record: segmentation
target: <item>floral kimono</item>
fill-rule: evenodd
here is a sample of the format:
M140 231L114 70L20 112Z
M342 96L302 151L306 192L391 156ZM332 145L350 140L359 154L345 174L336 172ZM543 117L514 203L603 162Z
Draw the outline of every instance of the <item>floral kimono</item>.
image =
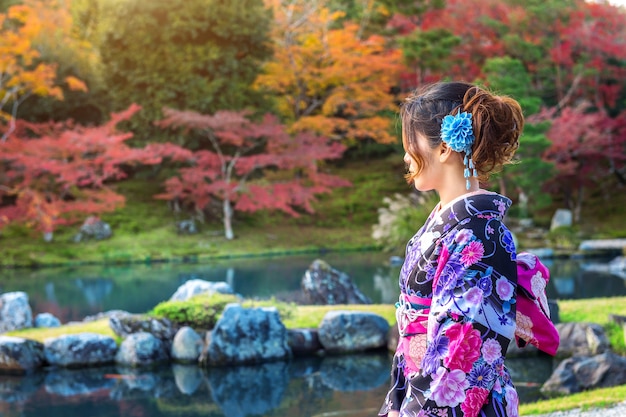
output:
M511 202L499 194L481 191L462 196L441 209L435 208L424 225L407 244L405 261L400 273L400 298L397 304L397 318L400 338L393 362L391 376L391 388L379 413L382 417L394 409L402 416L463 417L518 417L518 396L504 363L504 356L516 330L516 298L517 282L516 253L512 235L501 222Z

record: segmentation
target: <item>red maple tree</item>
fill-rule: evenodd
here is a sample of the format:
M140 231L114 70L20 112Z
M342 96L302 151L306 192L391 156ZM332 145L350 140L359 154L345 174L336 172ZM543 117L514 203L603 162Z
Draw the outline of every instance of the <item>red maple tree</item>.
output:
M292 216L299 216L299 209L310 213L314 211L311 205L317 194L329 192L333 187L350 186L349 182L341 178L321 172L318 166L320 161L340 158L346 148L338 143L330 143L317 135L302 132L292 137L274 115L265 115L260 122L250 121L244 112L220 111L212 115L201 114L193 111L181 111L165 108L164 112L165 118L156 124L165 129L182 128L199 132L209 141L211 149L201 149L193 152L193 165L179 169L179 175L166 181L166 192L156 197L163 199L175 199L192 204L195 210L202 212L208 209L211 202L221 202L225 238L234 239L232 220L234 211L280 210Z
M557 175L546 184L551 191L562 193L568 207L573 210L575 221L580 221L585 189L603 184L609 176L616 175L623 180L622 173L626 164L626 111L616 118L611 118L605 111L590 111L588 106L565 107L553 120L547 136L553 144L544 152L544 159L555 164ZM536 117L550 118L548 112Z
M71 121L54 123L36 124L18 121L16 128L0 146L0 228L10 223L22 223L45 233L52 233L57 226L72 223L88 215L112 211L124 205L124 197L111 189L110 183L125 178L124 165L161 163L164 156L182 159L189 155L167 144L150 145L142 149L133 149L125 143L134 135L117 129L118 123L128 120L141 108L137 105L131 105L126 111L112 114L109 121L101 126L89 127L74 125Z

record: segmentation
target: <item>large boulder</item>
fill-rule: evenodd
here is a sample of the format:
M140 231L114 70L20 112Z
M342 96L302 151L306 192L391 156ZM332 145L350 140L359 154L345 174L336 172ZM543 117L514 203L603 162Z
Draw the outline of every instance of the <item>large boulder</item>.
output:
M145 332L131 334L123 341L115 357L115 362L121 365L134 367L151 366L168 360L168 356L165 345L160 339L149 333Z
M291 350L294 355L311 355L323 349L323 348L319 340L318 329L288 329L287 333L288 335L288 344Z
M302 279L301 286L304 296L305 304L326 305L351 304L371 304L371 300L361 292L347 274L333 268L323 260L317 259L309 266Z
M320 342L326 351L339 353L363 351L385 347L387 343L387 337L390 327L387 321L382 316L372 313L366 312L337 310L328 312L324 317L319 327L319 338Z
M176 334L173 340L170 353L173 360L177 362L186 363L192 363L197 362L203 349L204 342L200 335L190 327L184 325Z
M611 352L607 352L592 357L586 356L576 356L562 361L542 387L541 392L547 395L568 395L579 392L592 389L610 387L626 384L626 358L622 357Z
M560 344L556 355L557 357L586 356L591 356L603 353L610 349L610 343L603 328L599 324L591 323L585 323L569 322L555 324L560 337Z
M0 336L0 374L24 374L29 373L42 366L44 358L43 348L43 344L39 342L22 338L6 336Z
M232 287L227 282L221 281L215 282L198 279L194 279L187 281L178 288L175 293L171 296L170 301L184 301L189 299L194 296L201 294L207 294L209 295L217 293L226 294L234 294Z
M214 329L206 335L206 347L201 356L200 362L212 366L219 365L260 363L287 358L291 355L287 339L287 331L280 319L277 308L254 308L246 309L237 304L228 304L224 310Z
M171 321L166 318L157 318L146 315L138 314L117 314L109 317L109 326L118 337L126 338L133 334L145 332L153 335L157 338L169 344L175 335L177 330Z
M32 311L29 302L28 296L25 292L21 292L11 292L0 295L0 333L32 327Z
M50 365L62 367L85 367L109 363L113 362L118 348L113 338L95 333L82 333L59 336L55 338L49 338L44 341L44 355L47 361Z

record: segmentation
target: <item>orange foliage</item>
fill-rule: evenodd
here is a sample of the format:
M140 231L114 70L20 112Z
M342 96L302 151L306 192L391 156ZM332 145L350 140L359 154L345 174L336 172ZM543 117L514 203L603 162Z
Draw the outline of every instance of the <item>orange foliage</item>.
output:
M348 23L336 28L341 13L333 13L319 1L314 3L301 0L295 0L287 4L278 0L268 0L268 4L273 8L275 19L273 37L275 44L274 59L265 66L265 73L257 78L256 87L276 95L279 112L290 121L292 131L313 130L325 136L353 143L358 140L369 139L384 143L391 143L394 139L390 134L390 122L380 117L382 111L396 109L395 98L392 92L402 68L400 51L388 47L388 41L384 37L376 35L363 39L359 25ZM377 131L368 131L363 129L369 119L376 120Z

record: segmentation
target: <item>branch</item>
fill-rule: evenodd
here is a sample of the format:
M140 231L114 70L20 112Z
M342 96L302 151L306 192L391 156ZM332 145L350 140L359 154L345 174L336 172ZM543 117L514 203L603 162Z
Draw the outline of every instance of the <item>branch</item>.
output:
M582 73L579 73L575 78L572 83L568 91L565 95L559 102L557 105L557 109L562 109L567 103L570 99L582 79Z

